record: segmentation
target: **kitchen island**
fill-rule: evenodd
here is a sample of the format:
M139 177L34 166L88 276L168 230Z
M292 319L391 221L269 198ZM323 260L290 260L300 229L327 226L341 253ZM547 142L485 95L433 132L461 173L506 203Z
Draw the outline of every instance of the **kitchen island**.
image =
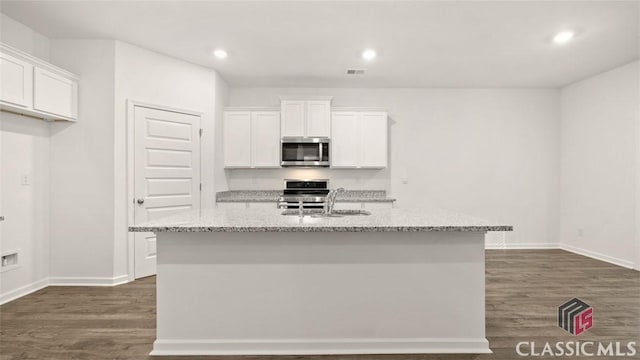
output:
M510 231L513 227L440 210L418 210L392 209L378 210L370 215L337 217L283 216L279 209L210 209L162 219L132 227L130 231L154 231L157 235L157 336L151 355L345 354L422 353L491 353L485 335L485 313L484 234L488 231Z

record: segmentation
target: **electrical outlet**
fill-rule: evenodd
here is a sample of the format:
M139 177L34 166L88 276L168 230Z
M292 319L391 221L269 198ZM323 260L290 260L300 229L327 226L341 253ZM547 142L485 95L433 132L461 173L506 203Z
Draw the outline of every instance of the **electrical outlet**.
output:
M31 181L30 175L28 174L22 174L21 177L21 185L30 185Z

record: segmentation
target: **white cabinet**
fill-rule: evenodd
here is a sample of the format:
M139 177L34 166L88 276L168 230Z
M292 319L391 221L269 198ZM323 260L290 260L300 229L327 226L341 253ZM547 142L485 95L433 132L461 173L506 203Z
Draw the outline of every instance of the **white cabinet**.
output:
M280 167L279 145L280 141L280 115L278 111L251 111L233 110L224 112L223 136L224 166L228 168L267 168Z
M36 66L34 69L34 88L33 109L67 118L75 118L77 111L77 82L73 80L43 68Z
M280 113L276 111L259 111L251 113L251 167L280 167Z
M331 136L331 167L338 168L383 168L387 167L388 140L387 135L387 113L382 111L337 111L332 113Z
M281 102L281 137L287 137L293 136L302 137L329 137L331 134L330 98L323 98L325 99L307 100L283 99Z
M305 101L296 101L290 100L290 101L281 101L281 128L282 136L305 136Z
M32 78L33 74L33 65L10 55L0 52L0 101L17 106L28 108L32 106L33 90L33 82Z
M232 111L224 113L223 134L223 140L224 162L225 167L250 167L251 163L251 112L247 111Z
M78 78L73 74L4 44L0 43L0 108L34 117L52 120L62 120L73 121L77 120L78 92Z
M331 124L330 113L330 100L312 100L310 101L306 101L306 137L330 137L331 133L330 128Z
M359 117L357 112L334 112L332 115L332 132L330 148L331 154L330 158L331 162L331 167L340 168L357 167L359 162L359 145L360 137L357 136L359 129Z

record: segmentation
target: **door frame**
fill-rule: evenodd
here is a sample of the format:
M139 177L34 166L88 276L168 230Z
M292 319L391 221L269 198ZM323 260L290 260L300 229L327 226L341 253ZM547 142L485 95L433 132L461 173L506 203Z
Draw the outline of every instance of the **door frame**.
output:
M127 211L127 227L134 225L134 214L135 210L134 203L135 175L135 107L143 107L157 110L174 112L189 115L199 116L200 120L200 129L202 129L202 119L205 112L186 109L177 107L161 105L149 102L145 102L131 99L126 100L127 113L126 117L127 135L127 191L126 195ZM128 273L128 282L135 280L135 252L134 233L127 231ZM203 171L202 166L202 137L200 137L199 145L200 157L200 177L199 182L202 183L202 175ZM202 190L199 194L200 198L200 206L202 206Z

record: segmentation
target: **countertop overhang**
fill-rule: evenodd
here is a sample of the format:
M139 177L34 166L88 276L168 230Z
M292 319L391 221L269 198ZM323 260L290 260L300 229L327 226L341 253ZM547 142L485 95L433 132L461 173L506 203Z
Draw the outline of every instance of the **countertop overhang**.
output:
M513 226L490 221L441 209L381 209L373 211L371 215L332 217L319 217L287 215L281 215L282 209L221 209L217 208L183 213L155 220L129 227L129 231L136 232L467 232L512 231Z

